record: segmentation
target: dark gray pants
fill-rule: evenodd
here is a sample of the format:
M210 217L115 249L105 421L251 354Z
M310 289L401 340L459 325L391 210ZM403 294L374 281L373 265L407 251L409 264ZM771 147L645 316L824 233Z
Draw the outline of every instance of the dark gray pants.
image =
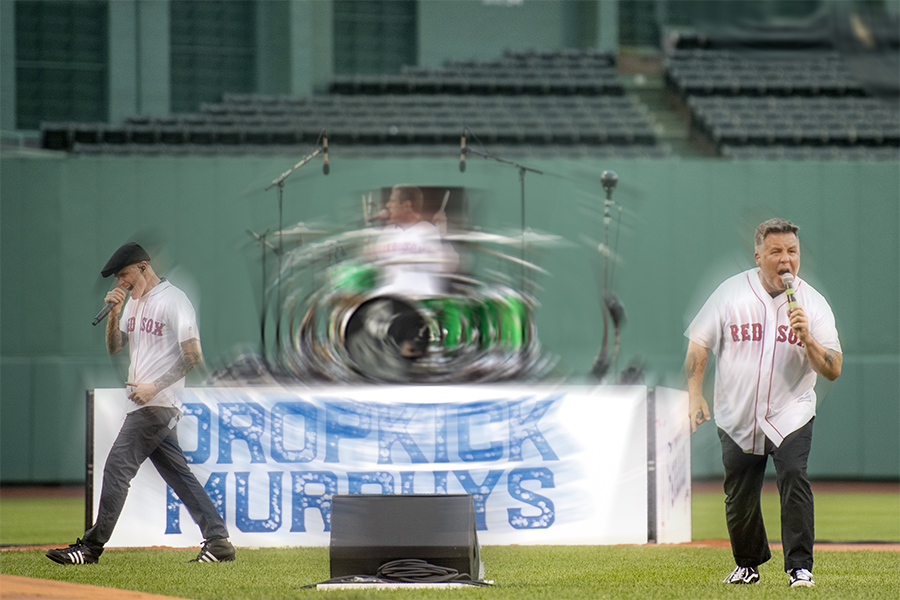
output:
M131 482L143 462L149 458L163 479L175 492L199 527L205 540L229 537L224 521L200 483L191 471L177 438L176 424L180 414L179 409L162 407L144 407L128 414L107 458L104 471L98 514L94 525L86 531L81 541L99 556L112 534L125 502Z
M812 490L807 475L807 463L811 443L813 419L805 425L788 435L778 447L766 439L764 455L746 454L722 429L718 430L722 448L725 471L726 519L734 558L737 565L743 567L755 567L769 560L771 555L762 515L760 500L768 456L772 456L776 472L781 505L781 531L785 572L797 568L813 569L814 507Z

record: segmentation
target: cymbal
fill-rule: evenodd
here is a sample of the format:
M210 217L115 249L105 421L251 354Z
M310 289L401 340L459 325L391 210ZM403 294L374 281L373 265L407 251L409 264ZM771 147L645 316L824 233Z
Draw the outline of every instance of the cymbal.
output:
M454 242L489 243L508 245L514 244L522 240L519 238L513 238L505 236L477 231L470 231L461 233L447 234L443 239L447 241Z
M361 229L345 231L335 235L330 238L329 241L340 242L347 242L355 240L365 239L377 237L383 233L380 228L370 227Z
M508 261L545 275L549 275L549 272L542 268L528 261L496 251L487 249L482 250L486 253Z
M277 236L284 240L300 239L304 236L318 236L325 235L329 232L322 230L309 229L304 222L300 222L291 228L274 232L269 235L273 236Z
M524 242L531 245L560 245L564 243L563 237L557 235L541 233L528 229L524 233L503 235L489 233L478 231L473 231L447 235L444 239L451 242L466 242L479 244L495 244L511 246L516 246L520 245Z
M438 257L423 256L412 256L376 260L371 263L380 266L407 265L420 264L440 264L455 265L458 261L454 259Z
M563 237L553 234L542 233L527 229L524 234L525 243L537 245L561 245L566 243ZM517 239L521 240L522 236L517 236Z

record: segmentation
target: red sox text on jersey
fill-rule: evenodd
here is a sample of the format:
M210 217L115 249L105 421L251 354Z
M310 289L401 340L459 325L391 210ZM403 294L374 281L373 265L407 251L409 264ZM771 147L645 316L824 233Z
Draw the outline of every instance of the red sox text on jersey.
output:
M740 325L732 324L729 327L733 342L760 341L763 339L763 327L761 323L745 323ZM780 325L777 329L776 342L787 342L802 347L803 345L794 331L787 325Z
M141 320L140 332L149 333L158 337L163 337L163 331L164 323L153 319L143 318ZM127 332L132 334L135 330L135 317L132 317L127 320Z

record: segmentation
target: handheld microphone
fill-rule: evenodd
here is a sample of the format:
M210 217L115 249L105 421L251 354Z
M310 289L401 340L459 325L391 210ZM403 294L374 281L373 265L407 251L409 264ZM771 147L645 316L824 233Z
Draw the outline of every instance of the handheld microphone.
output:
M789 311L793 310L797 305L795 297L795 291L793 287L794 276L789 272L785 272L781 277L782 282L785 287L785 291L788 301L788 307Z
M374 217L374 219L379 220L387 220L390 218L390 214L388 210L385 208L378 212Z
M114 307L115 303L111 302L107 302L105 306L97 315L91 324L95 326L108 316L108 315Z
M328 156L328 148L327 131L323 131L323 157L324 155L323 174L328 175L330 171Z
M459 168L460 172L465 172L466 168L465 155L466 157L466 132L464 127L461 137L460 161Z

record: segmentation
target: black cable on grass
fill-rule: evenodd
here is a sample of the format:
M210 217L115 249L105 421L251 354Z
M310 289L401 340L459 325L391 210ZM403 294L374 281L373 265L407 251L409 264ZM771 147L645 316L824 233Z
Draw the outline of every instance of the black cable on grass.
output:
M376 576L403 582L425 582L429 583L448 582L471 582L473 578L467 573L460 573L455 569L433 565L421 559L402 559L385 563L379 567Z
M491 584L481 581L473 580L468 573L460 573L455 569L433 565L421 559L401 559L386 563L380 566L375 576L363 575L350 575L331 579L321 582L303 586L299 589L313 588L321 584L352 583L447 583L452 582L466 585L486 587Z

